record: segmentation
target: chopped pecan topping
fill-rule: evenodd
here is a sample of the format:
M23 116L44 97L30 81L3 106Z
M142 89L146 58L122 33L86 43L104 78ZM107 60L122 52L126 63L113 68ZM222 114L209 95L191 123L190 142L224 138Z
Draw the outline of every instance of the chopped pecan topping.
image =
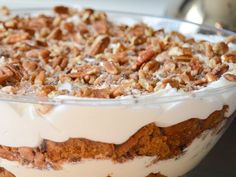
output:
M80 10L71 8L64 6L56 6L54 9L54 15L48 15L44 14L24 17L26 16L5 17L0 23L0 91L7 94L33 95L44 97L63 95L104 98L113 98L130 95L141 95L152 92L157 92L168 85L182 91L188 92L200 89L217 80L224 77L230 81L234 79L236 56L236 52L231 49L232 43L236 42L234 36L230 36L221 41L215 43L205 40L199 40L192 38L188 38L182 34L176 31L168 32L163 29L155 29L143 23L137 23L133 25L129 25L113 23L104 12L96 11L92 9L84 9ZM41 105L37 110L42 115L51 110L50 108ZM43 162L39 155L37 163Z

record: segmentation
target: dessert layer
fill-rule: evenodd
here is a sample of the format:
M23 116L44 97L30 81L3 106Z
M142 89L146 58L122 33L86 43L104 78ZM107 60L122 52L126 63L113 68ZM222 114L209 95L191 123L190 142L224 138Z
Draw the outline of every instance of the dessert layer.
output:
M149 26L141 21L131 24L125 24L126 20L119 21L110 19L105 12L101 12L90 9L79 10L61 6L54 7L54 14L49 15L45 14L32 14L28 16L15 16L3 19L0 23L1 40L0 83L2 92L10 94L52 97L60 95L66 95L80 97L105 98L117 98L123 96L135 96L158 92L160 90L170 86L184 92L188 92L200 89L206 87L211 83L223 77L229 81L236 81L235 70L236 57L235 52L229 45L236 40L233 36L213 42L205 40L205 37L201 40L186 36L176 31L167 31Z
M168 159L175 157L182 154L184 149L188 147L194 139L198 137L204 131L217 127L219 123L225 119L224 115L228 107L224 106L221 110L216 111L211 114L204 120L193 118L178 124L169 127L161 128L163 127L158 127L153 123L145 126L138 131L125 142L121 144L112 144L94 141L81 138L74 138L62 143L59 143L48 140L44 140L40 146L36 148L23 147L17 148L4 146L0 146L0 157L13 161L17 161L24 164L39 168L46 168L50 167L59 169L62 164L70 162L77 162L83 159L109 159L115 162L123 162L141 156L153 156L158 157L159 160Z
M94 173L98 177L124 177L122 176L131 177L162 177L166 176L169 177L179 177L185 174L197 165L203 158L211 149L215 144L221 136L226 128L225 126L228 120L223 121L214 128L213 129L204 131L199 137L195 138L189 146L183 150L183 153L179 156L174 157L170 159L164 160L158 160L157 156L151 157L144 156L142 157L136 157L123 163L115 163L110 160L94 159L90 159L86 160L84 159L77 163L68 163L64 164L62 169L58 170L46 169L42 170L21 165L17 162L13 162L8 160L2 159L0 161L0 166L2 166L17 176L15 177L30 177L35 176L54 177L58 176L75 177L79 176L94 177ZM159 173L163 174L165 176L159 176ZM157 173L157 176L151 174L153 173Z

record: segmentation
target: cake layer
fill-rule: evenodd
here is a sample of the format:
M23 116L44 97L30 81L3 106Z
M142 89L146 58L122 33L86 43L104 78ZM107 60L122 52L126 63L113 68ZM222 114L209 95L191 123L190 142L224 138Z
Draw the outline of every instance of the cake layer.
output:
M17 162L10 161L5 159L0 159L0 165L14 174L18 177L30 177L34 176L55 177L59 176L74 177L83 176L90 177L94 177L96 174L96 177L142 177L148 176L149 177L179 177L183 175L190 170L196 166L211 149L222 135L226 127L225 126L228 120L223 121L212 129L207 130L202 133L196 138L193 141L188 147L184 149L182 154L165 160L160 160L157 156L147 157L149 156L136 157L131 160L128 160L122 163L114 162L110 160L100 159L84 159L79 162L75 163L65 163L62 168L57 170L49 169L40 169L23 166ZM153 174L157 173L156 176ZM164 175L160 175L160 173Z

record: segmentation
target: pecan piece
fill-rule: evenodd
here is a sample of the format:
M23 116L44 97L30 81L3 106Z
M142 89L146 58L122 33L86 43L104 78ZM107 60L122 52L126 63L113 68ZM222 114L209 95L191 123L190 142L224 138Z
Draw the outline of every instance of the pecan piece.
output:
M101 35L97 36L90 49L88 53L88 55L93 56L97 55L98 54L103 52L108 46L110 42L110 38L108 36L104 35Z
M180 84L178 80L174 79L164 79L162 82L163 87L165 88L167 85L167 84L171 84L169 85L173 88L179 88Z
M22 65L25 70L31 72L35 71L35 70L38 66L37 62L33 61L24 61Z
M70 33L72 33L74 30L74 24L70 22L66 22L66 24L65 22L63 26L64 28L64 29L68 31Z
M43 85L45 81L46 77L45 75L45 71L41 70L43 71L40 71L38 75L36 77L34 81L35 84L39 85Z
M20 81L23 76L22 72L21 71L22 67L21 69L17 64L8 64L6 65L1 67L0 70L0 84L1 84L8 80L9 79L13 78L14 80L19 81Z
M152 60L143 65L142 70L146 72L150 72L154 73L156 71L160 68L160 63L159 62L155 60Z
M212 73L210 72L206 74L205 77L206 78L208 82L212 82L218 79L218 77Z
M219 77L227 71L228 71L229 67L228 65L224 64L220 65L218 65L213 69L212 73L217 76Z
M207 79L203 78L201 79L195 80L194 83L196 85L203 85L207 83Z
M48 37L49 39L60 40L62 39L62 32L60 28L57 28L53 29L53 30L49 35Z
M17 93L17 89L15 87L11 86L6 86L2 88L1 87L1 91L5 93L12 94L16 94Z
M192 55L192 51L191 48L187 48L173 47L172 49L171 47L168 53L170 56L184 56L182 55L187 56L191 56Z
M23 76L22 69L22 67L18 64L9 64L5 66L8 67L14 74L14 79L17 79L15 80L20 81Z
M151 92L153 91L156 85L156 81L152 79L152 73L148 72L143 71L145 70L140 69L138 73L139 78L138 82L141 86L141 87L145 89L146 91Z
M145 32L146 26L142 24L138 24L136 25L129 29L131 30L129 31L131 35L138 37L146 35L145 34Z
M81 88L79 95L82 97L97 98L110 98L110 94L111 94L109 90L110 89L97 89L87 88L83 88L82 90Z
M44 97L45 96L49 96L47 95L56 89L55 86L51 85L46 85L44 86L43 86L39 92L38 91L37 96Z
M1 84L13 76L14 76L14 74L8 67L4 66L5 67L1 67L0 70L0 84Z
M95 30L98 34L106 34L108 31L108 22L103 20L104 21L96 21L93 25L93 26Z
M5 40L6 43L10 44L14 44L21 41L26 40L30 38L30 35L28 33L24 33L20 34L16 33L18 34L10 34Z
M89 24L91 21L91 19L90 19L93 14L94 14L94 10L90 8L85 8L87 9L83 9L80 14L81 20L86 23Z
M139 56L138 57L136 62L137 66L141 66L142 64L147 62L151 60L156 54L156 53L155 51L151 49L147 49L147 50L140 52Z
M190 62L191 61L193 57L188 55L183 55L179 56L175 56L174 59L178 62Z
M82 66L81 66L77 68L77 72L71 73L66 76L73 78L71 79L82 78L88 75L95 75L100 72L100 68L96 66L86 65Z
M31 50L29 50L29 51L25 53L27 54L25 54L27 58L38 58L39 56L39 50L35 49Z
M46 49L42 49L41 51L40 49L39 56L41 58L47 63L50 56L51 51L50 53L50 51Z
M186 37L182 34L176 31L174 31L170 33L171 37L173 37L175 40L176 36L179 40L184 41L185 41Z
M57 58L54 58L52 62L52 67L55 69L58 65L63 71L67 66L68 62L67 58L59 57L55 57Z
M85 23L79 23L78 26L78 31L79 31L81 35L83 35L89 32L89 30Z
M233 82L236 82L236 75L230 74L225 74L224 77L226 79Z
M122 65L123 64L124 64L128 62L128 57L126 52L118 52L112 55L112 57L113 61L117 62Z
M208 43L205 43L205 55L210 58L213 57L214 53L212 46Z
M201 61L200 60L196 58L192 58L189 64L192 70L192 72L196 72L196 74L200 73L203 69L203 65Z
M114 75L119 73L119 70L118 69L112 61L103 61L103 66L106 71L107 72L111 74L115 74Z
M69 14L69 8L64 6L55 6L53 10L54 10L55 13L60 14Z
M236 53L227 53L229 54L225 54L223 57L223 59L227 62L232 63L236 63Z
M228 52L229 48L227 44L224 42L219 42L213 45L213 50L215 54L219 55L223 55Z

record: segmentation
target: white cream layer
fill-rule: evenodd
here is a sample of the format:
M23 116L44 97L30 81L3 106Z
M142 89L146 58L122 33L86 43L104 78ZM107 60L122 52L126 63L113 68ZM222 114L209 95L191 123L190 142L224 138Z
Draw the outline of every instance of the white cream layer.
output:
M57 106L49 113L42 117L35 110L34 105L21 103L9 103L1 102L0 105L1 112L0 121L0 144L5 146L18 147L22 146L33 147L39 146L43 139L47 139L58 142L62 142L75 137L85 138L96 141L119 144L124 142L142 127L150 123L154 122L159 126L163 127L170 126L189 119L190 118L196 118L205 119L214 111L222 109L223 105L229 105L229 111L226 116L230 116L236 109L236 89L221 94L199 98L189 97L189 99L180 101L156 105L158 104L123 106L81 106L63 105ZM206 91L211 88L216 88L220 86L225 86L229 84L235 84L228 81L222 77L219 81L214 82L204 89ZM169 88L154 94L161 95L174 95L179 93L175 89Z
M2 159L0 161L0 165L16 175L16 177L76 177L80 176L93 177L107 177L109 174L112 177L144 177L151 173L160 173L169 177L176 177L181 176L185 174L197 165L212 148L221 136L224 131L222 131L218 134L215 133L224 126L226 121L224 121L218 128L218 130L214 130L206 131L198 138L194 140L192 144L186 149L184 154L178 158L167 160L161 161L154 163L155 158L151 157L143 157L137 158L121 164L113 162L109 160L85 160L79 163L73 164L68 164L64 166L62 170L57 171L51 170L42 170L34 169L22 166L17 163Z

